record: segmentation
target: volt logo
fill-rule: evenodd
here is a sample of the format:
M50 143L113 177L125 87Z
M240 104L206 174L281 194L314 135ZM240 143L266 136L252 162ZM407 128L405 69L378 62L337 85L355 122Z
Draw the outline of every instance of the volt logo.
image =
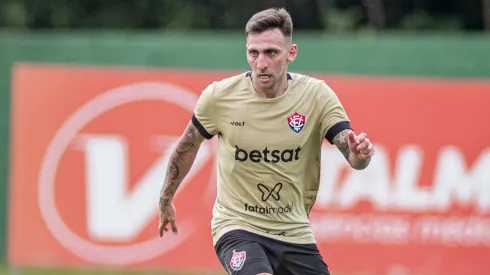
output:
M257 186L257 187L262 194L262 201L266 201L269 200L270 197L272 197L277 201L281 200L280 199L280 192L282 188L282 183L278 183L271 189L261 183L260 182Z

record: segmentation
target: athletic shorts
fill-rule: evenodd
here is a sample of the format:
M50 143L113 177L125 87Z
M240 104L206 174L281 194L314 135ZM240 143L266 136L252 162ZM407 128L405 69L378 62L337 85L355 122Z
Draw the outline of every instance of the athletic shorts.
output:
M315 244L297 244L284 242L242 230L234 230L223 235L218 241L215 248L218 257L221 263L228 273L234 275L254 275L262 273L269 273L275 275L330 275L328 268Z

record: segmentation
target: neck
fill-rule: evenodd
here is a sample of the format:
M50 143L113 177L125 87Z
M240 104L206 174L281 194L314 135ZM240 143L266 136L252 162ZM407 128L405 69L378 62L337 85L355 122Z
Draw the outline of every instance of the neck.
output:
M286 75L285 75L273 86L269 88L264 87L260 87L259 83L256 84L256 79L252 74L252 79L253 79L252 83L255 90L259 95L265 98L275 98L280 96L286 91L288 87L288 83Z

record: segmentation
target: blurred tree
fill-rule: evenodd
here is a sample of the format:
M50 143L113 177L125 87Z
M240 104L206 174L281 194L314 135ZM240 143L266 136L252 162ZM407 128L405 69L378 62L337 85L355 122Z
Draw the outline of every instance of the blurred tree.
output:
M490 25L489 13L490 0L317 0L250 0L244 1L228 0L66 0L1 0L0 5L0 26L32 29L49 28L134 28L155 29L167 28L176 29L243 29L246 22L253 13L269 7L285 7L292 13L295 29L351 31L368 27L379 29L397 29L401 28L416 29L452 29L481 30L486 26Z
M377 29L381 29L385 28L386 24L386 18L384 10L384 5L383 0L362 0L363 3L367 10L367 14L369 25Z
M490 0L484 0L483 7L483 14L485 30L488 31L490 31Z

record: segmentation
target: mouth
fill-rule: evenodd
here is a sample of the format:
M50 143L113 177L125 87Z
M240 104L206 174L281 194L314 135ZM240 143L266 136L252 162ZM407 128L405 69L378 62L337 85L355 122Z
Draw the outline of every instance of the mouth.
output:
M271 78L272 76L271 75L263 74L259 74L258 77L259 81L262 82L268 82Z

